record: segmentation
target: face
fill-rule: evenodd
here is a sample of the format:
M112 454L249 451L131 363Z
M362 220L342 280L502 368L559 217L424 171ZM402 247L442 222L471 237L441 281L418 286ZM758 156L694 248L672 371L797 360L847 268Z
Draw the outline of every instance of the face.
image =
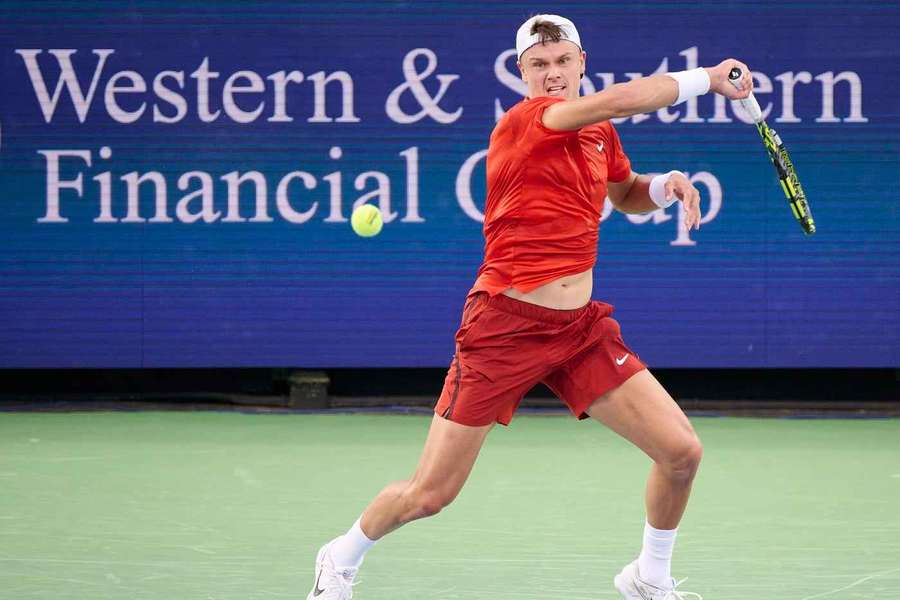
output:
M548 96L574 99L580 96L580 81L585 65L586 53L580 50L576 44L567 40L542 44L536 44L524 52L518 65L523 79L528 87L528 98Z

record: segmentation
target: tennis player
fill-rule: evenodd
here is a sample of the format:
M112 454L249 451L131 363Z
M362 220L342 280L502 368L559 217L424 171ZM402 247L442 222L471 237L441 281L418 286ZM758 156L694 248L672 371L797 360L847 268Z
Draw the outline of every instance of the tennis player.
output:
M432 516L452 502L467 479L486 436L496 422L507 426L524 394L539 382L545 383L579 419L593 418L635 444L653 460L646 491L646 519L641 553L614 578L615 587L626 600L676 600L698 595L678 590L669 570L676 534L702 454L702 445L684 413L623 340L611 306L591 299L600 215L606 196L623 213L648 213L681 201L685 227L700 227L699 192L678 170L652 177L634 173L610 119L653 111L711 91L733 99L748 97L752 84L748 67L735 59L726 60L714 67L645 77L581 98L579 81L585 71L586 55L573 22L557 15L538 15L527 20L518 30L516 42L519 69L529 93L498 122L491 136L487 159L487 198L484 225L485 257L466 302L456 339L456 349L417 469L410 479L391 483L380 492L346 534L325 544L317 554L314 585L308 600L345 600L351 598L353 580L366 552L380 538L412 520ZM737 89L726 77L735 65L745 74Z

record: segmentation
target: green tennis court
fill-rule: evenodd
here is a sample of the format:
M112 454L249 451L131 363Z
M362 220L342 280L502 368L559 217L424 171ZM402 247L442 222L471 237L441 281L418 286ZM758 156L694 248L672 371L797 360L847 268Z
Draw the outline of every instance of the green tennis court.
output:
M89 413L0 413L0 599L37 598L83 600L305 598L311 586L315 552L322 543L344 531L385 483L411 474L426 434L429 417L420 415L187 413L183 412ZM673 574L708 600L900 599L900 420L805 420L697 417L692 420L706 447L705 457L676 547ZM493 431L469 482L456 502L437 517L412 524L385 538L367 557L353 597L366 600L437 598L458 599L618 599L611 578L640 548L644 511L642 497L649 459L601 426L560 416L520 415L510 428Z

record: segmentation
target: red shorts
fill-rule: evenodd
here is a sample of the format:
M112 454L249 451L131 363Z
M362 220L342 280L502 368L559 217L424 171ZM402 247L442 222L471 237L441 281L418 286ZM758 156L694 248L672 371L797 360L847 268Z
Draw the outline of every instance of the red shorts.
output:
M479 292L467 298L460 327L456 334L456 352L446 377L442 393L435 407L436 413L454 422L471 426L481 426L496 422L507 426L525 393L541 381L565 403L573 414L581 420L587 417L585 411L598 397L620 385L636 373L646 368L635 353L623 343L618 322L610 317L613 306L595 301L575 310L554 310L500 295L490 297L487 293Z

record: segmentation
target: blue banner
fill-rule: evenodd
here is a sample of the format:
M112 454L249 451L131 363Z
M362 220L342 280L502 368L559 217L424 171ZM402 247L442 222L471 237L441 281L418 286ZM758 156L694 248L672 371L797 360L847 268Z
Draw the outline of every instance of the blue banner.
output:
M701 192L702 226L689 234L681 231L678 205L646 216L604 211L593 297L614 304L626 341L652 367L900 367L900 219L899 9L890 3L754 2L536 4L405 2L197 2L177 7L167 2L4 2L0 8L0 189L4 207L0 230L0 367L440 367L449 365L463 302L482 258L486 147L495 122L525 91L515 64L515 29L530 15L551 10L574 20L588 56L582 93L651 74L716 64L726 57L738 57L753 69L757 98L789 149L815 215L819 233L806 238L790 212L755 129L737 106L712 95L616 123L635 172L685 171ZM349 226L351 210L365 201L381 207L385 229L375 238L359 238Z

